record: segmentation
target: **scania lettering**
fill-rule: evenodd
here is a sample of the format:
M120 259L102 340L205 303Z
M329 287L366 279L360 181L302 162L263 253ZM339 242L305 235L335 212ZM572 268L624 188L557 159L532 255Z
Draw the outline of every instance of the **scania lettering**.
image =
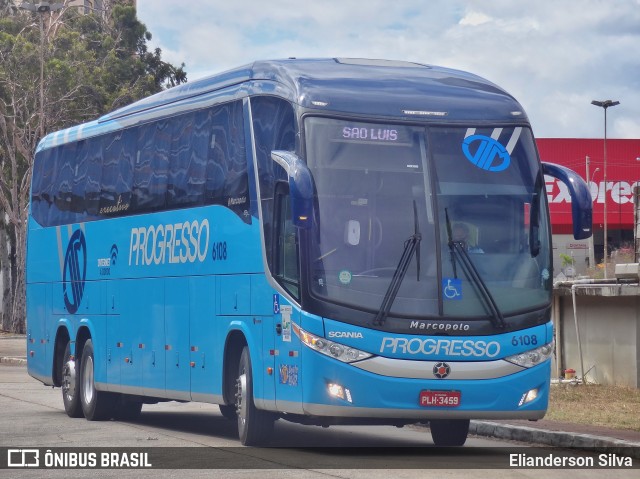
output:
M270 445L276 420L312 425L429 423L430 435L425 441L444 446L463 446L471 419L541 419L547 410L554 339L551 311L553 272L548 201L571 201L575 239L591 235L591 197L584 181L572 170L540 161L529 121L521 105L500 87L471 73L401 61L330 58L260 61L163 91L91 121L43 137L35 153L28 224L27 293L28 373L45 384L60 387L66 414L94 421L137 417L145 404L173 400L216 404L225 418L236 421L242 445ZM628 195L626 186L618 194L622 202Z
M331 331L328 333L328 337L333 338L346 338L363 339L363 334L360 332L345 332L335 331Z

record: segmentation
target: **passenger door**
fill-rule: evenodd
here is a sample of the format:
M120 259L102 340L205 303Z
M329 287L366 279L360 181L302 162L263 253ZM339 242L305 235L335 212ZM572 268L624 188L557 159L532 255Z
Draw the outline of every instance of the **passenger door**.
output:
M281 295L275 294L274 299L274 341L276 396L276 407L281 411L302 413L302 388L300 380L300 343L297 337L293 332L293 323L299 323L299 310ZM273 273L275 278L290 295L295 298L299 298L299 271L297 231L293 223L291 204L288 184L281 182L276 185L274 216L275 236L273 243L274 251Z

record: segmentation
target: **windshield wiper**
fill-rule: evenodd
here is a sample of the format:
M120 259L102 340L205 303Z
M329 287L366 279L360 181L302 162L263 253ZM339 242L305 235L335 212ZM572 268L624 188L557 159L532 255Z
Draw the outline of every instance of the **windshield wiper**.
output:
M373 321L373 325L380 326L384 324L402 283L414 254L416 255L417 276L417 280L420 281L420 244L422 237L419 228L417 209L416 203L414 199L413 203L414 215L414 234L407 239L404 244L404 249L398 265L381 304L381 306Z
M460 263L466 275L474 284L484 300L491 313L491 321L494 326L500 329L504 329L506 325L504 318L495 301L492 295L471 259L462 241L455 241L452 239L451 226L447 209L445 208L446 223L448 238L448 245L451 252L451 257L454 273L454 278L457 279L457 275L455 257L457 253Z

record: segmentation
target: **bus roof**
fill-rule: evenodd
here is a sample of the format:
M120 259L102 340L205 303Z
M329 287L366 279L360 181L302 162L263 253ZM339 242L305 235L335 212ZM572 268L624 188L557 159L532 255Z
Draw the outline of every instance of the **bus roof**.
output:
M339 58L307 59L289 59L260 61L171 88L109 113L96 120L47 135L39 144L38 151L54 146L123 128L164 114L171 115L184 109L198 108L200 103L212 102L215 96L230 99L249 95L268 94L280 96L305 108L357 116L426 121L480 122L527 122L527 117L519 103L507 92L485 79L467 72L429 65L399 61Z
M526 117L522 108L514 98L496 85L480 77L467 72L428 65L398 61L336 58L316 59L292 59L260 61L169 89L103 116L99 121L105 121L119 118L244 83L250 82L249 94L268 93L274 89L267 84L272 81L284 86L290 100L304 107L356 114L397 117L415 116L434 117L451 120L478 120L505 121Z

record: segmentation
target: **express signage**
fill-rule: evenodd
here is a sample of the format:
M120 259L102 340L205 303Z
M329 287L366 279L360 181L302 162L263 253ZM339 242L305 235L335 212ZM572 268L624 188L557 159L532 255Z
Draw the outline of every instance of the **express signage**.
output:
M604 204L607 200L608 216L608 222L631 226L633 221L633 189L636 185L640 186L640 181L607 181L606 188L604 182L591 182L589 185L594 207L593 212L593 223L602 223L604 218ZM565 184L552 177L546 176L545 179L547 196L551 212L551 220L553 224L571 224L571 199L568 189Z

